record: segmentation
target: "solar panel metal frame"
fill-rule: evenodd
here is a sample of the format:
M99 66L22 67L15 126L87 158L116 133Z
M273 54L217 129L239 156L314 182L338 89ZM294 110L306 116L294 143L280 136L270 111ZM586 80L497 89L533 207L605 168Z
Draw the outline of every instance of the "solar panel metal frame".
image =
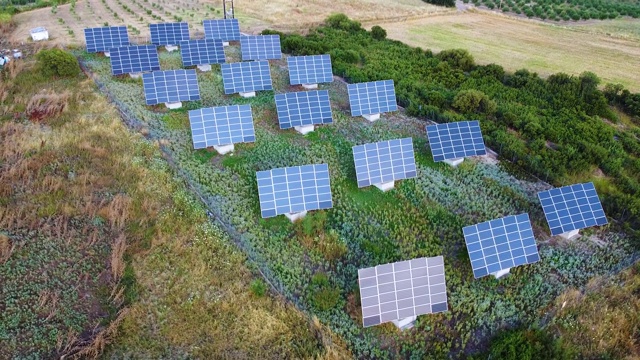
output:
M322 209L328 209L333 207L329 173L327 164L314 164L308 165L280 168L256 172L261 213L262 218L267 218L283 214Z
M472 156L486 155L486 149L480 127L479 121L475 120L473 121L464 121L431 125L426 126L427 135L431 149L432 155L435 162Z
M225 62L225 55L222 40L202 39L195 40L188 40L180 42L180 49L183 66L187 66L215 64L220 64Z
M157 45L178 45L181 41L190 40L188 25L188 22L169 22L167 23L161 23L149 24L151 43Z
M209 39L220 40L225 42L232 41L239 41L241 36L240 32L238 19L203 19L203 25L205 34L205 38Z
M358 187L360 188L376 184L384 183L392 181L416 177L417 173L412 138L402 138L354 146L352 149L353 153Z
M194 149L200 149L213 146L217 146L255 141L255 132L251 107L250 105L232 105L226 106L211 107L188 111Z
M241 36L240 38L242 61L257 60L281 59L282 55L279 35L253 35L249 36Z
M223 79L223 83L225 94L232 94L242 92L249 92L265 90L273 90L272 82L269 65L268 61L258 61L254 62L245 62L227 63L221 64L221 71Z
M351 115L356 116L377 114L386 112L397 111L397 105L394 85L393 80L383 80L379 81L366 82L347 85L350 105Z
M130 42L126 26L111 26L107 27L84 28L85 41L87 52L92 53L109 51L109 49L124 46L129 46Z
M538 262L540 258L528 214L524 213L517 215L512 215L462 228L473 272L476 279L513 267Z
M155 105L161 103L168 103L199 100L200 96L196 72L194 69L180 70L173 70L157 71L143 74L143 83L146 105Z
M136 73L160 70L160 66L157 47L153 45L140 45L136 46L125 46L109 49L110 55L110 60L112 71L112 75L118 75L130 73Z
M330 105L329 94L327 90L294 92L275 95L275 100L279 124L281 129L287 129L292 127L324 124L328 124L333 122L331 106Z
M552 235L558 235L567 232L593 226L598 226L607 224L608 222L594 184L591 182L571 185L539 192L538 196L547 220Z
M443 255L434 257L425 257L385 264L358 270L358 279L362 308L363 326L368 327L392 321L425 314L444 312L448 310L445 273Z
M297 56L291 56L287 57L287 61L290 80L290 85L309 84L314 84L332 82L333 78L330 55L326 54L321 55Z

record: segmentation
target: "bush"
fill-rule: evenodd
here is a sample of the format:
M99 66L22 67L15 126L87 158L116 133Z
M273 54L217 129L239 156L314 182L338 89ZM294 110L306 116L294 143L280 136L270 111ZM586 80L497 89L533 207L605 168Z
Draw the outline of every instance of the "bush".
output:
M372 37L377 40L382 40L386 38L387 34L386 30L381 27L376 25L377 26L373 26L371 30Z
M358 30L362 30L361 24L359 22L350 20L345 14L337 14L329 16L326 20L326 24L330 27L336 29L343 30L351 32L357 32Z
M472 89L460 91L455 97L453 103L454 108L462 113L479 113L487 115L492 115L496 112L497 104L481 91Z
M554 340L552 335L540 330L535 329L533 330L513 330L505 332L499 335L492 341L490 346L489 357L493 359L512 360L565 359L571 358L569 354Z
M468 71L472 70L475 66L474 60L472 55L466 50L462 49L452 49L446 50L440 52L436 57L442 61L447 62L452 68L459 69L463 71Z
M40 69L45 76L54 77L69 77L78 75L80 71L80 68L76 58L71 54L60 49L49 49L40 51L36 56Z
M263 297L265 294L267 290L267 286L266 285L263 281L259 279L255 279L250 285L250 289L253 294L258 297Z

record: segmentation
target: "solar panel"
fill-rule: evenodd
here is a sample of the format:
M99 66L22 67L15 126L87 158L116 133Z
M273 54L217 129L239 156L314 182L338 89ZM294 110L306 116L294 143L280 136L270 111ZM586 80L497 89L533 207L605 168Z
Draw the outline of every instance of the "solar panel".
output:
M241 51L243 61L254 60L281 59L282 56L279 35L257 35L255 36L244 36L240 37Z
M443 312L448 310L443 256L426 257L375 266L358 270L358 275L364 328L387 322L425 314Z
M180 42L180 48L183 66L203 65L225 63L225 55L222 40L200 39L198 40L189 40Z
M246 142L255 142L255 134L252 113L250 105L233 105L229 106L212 107L189 111L189 117L191 128L194 149L200 149L215 146Z
M114 26L108 27L85 28L84 31L86 45L88 53L105 52L112 48L131 45L129 39L126 26Z
M517 266L536 262L540 259L529 217L527 213L509 216L462 228L475 279L506 269Z
M152 45L142 45L140 46L125 46L109 49L110 55L110 59L112 70L112 75L117 75L129 73L136 73L150 71L160 70L159 58L156 46Z
M221 69L223 80L225 94L231 94L241 92L248 92L273 89L269 65L267 61L259 61L257 62L247 62L227 63L221 64Z
M576 184L553 189L547 191L539 192L538 196L544 211L552 235L556 235L592 226L604 225L608 223L598 195L592 182L587 183Z
M295 92L275 95L275 100L280 128L285 129L298 126L333 123L332 114L329 99L329 94L327 90L321 90L319 91Z
M185 101L199 100L200 96L196 72L195 70L167 70L165 71L155 71L151 73L147 73L143 74L143 85L147 105L153 105L161 103L169 103Z
M397 105L393 80L378 81L352 84L348 84L348 92L352 116L369 115L393 111L397 110Z
M149 26L151 37L151 43L157 45L178 45L182 41L189 40L189 35L188 24L185 22L175 22L173 23L165 23L149 24Z
M352 147L353 151L358 187L363 187L403 179L416 177L416 167L413 147L412 138L398 139L360 145Z
M306 84L315 84L328 82L332 82L333 78L330 55L327 54L323 55L299 56L293 56L287 57L287 60L291 85Z
M213 20L203 20L203 25L205 34L205 38L210 39L222 40L226 42L231 41L235 41L239 40L241 36L240 33L238 19L217 19Z
M470 156L485 155L486 151L479 123L478 121L461 121L457 122L432 125L426 126L426 129L434 161L437 162L445 160L461 158Z
M264 219L282 214L299 212L312 210L333 208L328 168L328 164L309 165L281 168L257 172L257 179L261 214Z

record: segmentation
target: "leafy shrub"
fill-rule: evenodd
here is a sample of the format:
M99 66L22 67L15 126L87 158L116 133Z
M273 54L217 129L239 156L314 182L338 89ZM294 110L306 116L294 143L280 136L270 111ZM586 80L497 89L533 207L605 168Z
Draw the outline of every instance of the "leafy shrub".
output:
M448 49L440 52L437 56L437 58L448 63L451 67L455 69L459 69L463 71L469 71L474 68L475 64L473 57L467 50L461 49Z
M481 91L472 89L460 91L455 97L452 105L454 108L463 113L478 113L488 115L492 115L496 112L497 104Z
M71 54L60 49L49 49L40 51L36 56L39 65L42 72L45 76L56 77L69 77L78 75L80 71L79 65L75 57Z
M326 24L330 27L335 29L344 30L350 32L356 32L362 29L361 24L359 22L351 20L344 14L336 14L329 16L326 20Z
M377 40L382 40L386 38L387 34L386 30L381 27L376 25L372 27L371 32L372 37Z
M263 281L259 279L255 279L250 285L250 289L253 294L258 297L263 297L265 294L267 290L267 286L266 285Z
M513 330L505 332L497 336L491 343L489 352L492 359L511 360L563 359L571 359L570 355L554 340L552 335L540 330L535 329L533 330Z
M313 305L320 310L324 311L336 306L340 298L340 293L339 289L331 287L328 277L325 273L319 272L312 277L311 286L313 292L312 301Z

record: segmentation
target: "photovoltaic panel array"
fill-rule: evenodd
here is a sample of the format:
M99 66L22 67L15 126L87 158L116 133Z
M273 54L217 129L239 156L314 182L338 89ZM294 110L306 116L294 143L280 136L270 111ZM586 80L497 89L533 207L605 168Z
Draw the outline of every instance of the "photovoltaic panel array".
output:
M348 92L352 116L369 115L393 111L397 110L396 98L393 80L378 81L352 84L348 84Z
M241 36L240 33L238 19L217 19L213 20L203 20L203 25L206 39L221 40L225 42L231 41L235 41L239 40Z
M524 214L509 216L462 228L475 279L506 269L517 266L536 262L540 260L533 232L528 214Z
M363 326L368 327L391 321L424 314L443 312L448 310L443 256L426 257L386 264L358 270L358 278L361 298L363 321Z
M327 54L323 55L299 56L293 56L287 57L287 60L291 85L306 84L315 84L328 82L332 82L333 78L330 55Z
M158 54L156 46L152 45L142 45L140 46L126 46L109 49L110 55L110 59L112 70L112 75L117 75L129 73L136 73L160 70L160 66Z
M328 168L328 164L316 164L293 167L279 168L266 171L257 171L257 179L260 205L262 217L267 218L282 214L329 208L333 206L332 201Z
M295 92L275 95L275 100L280 128L285 129L297 126L304 126L318 124L325 124L333 122L331 109L329 99L329 94L327 90L321 90L319 91Z
M180 42L180 48L183 66L203 65L225 63L225 55L222 40L200 39L198 40L189 40Z
M143 85L147 105L153 105L161 103L171 103L175 102L199 100L200 96L196 72L195 70L167 70L165 71L157 71L143 74Z
M478 121L463 121L459 122L447 123L426 126L426 130L432 153L433 158L435 162L451 159L461 158L470 156L485 155L486 151L483 139Z
M604 225L608 223L603 209L593 183L588 183L576 184L553 189L547 191L539 192L538 196L544 211L552 235L557 235L575 230L598 225Z
M189 117L191 128L193 143L195 149L207 148L216 145L226 145L230 144L255 141L255 133L251 108L250 105L234 105L230 106L225 106L205 108L189 111Z
M353 147L353 151L358 187L364 187L376 184L416 177L416 167L413 146L411 138L398 139L360 145Z
M84 30L87 52L91 53L108 51L112 48L124 46L129 46L130 44L126 26L114 26L108 27L85 28Z
M188 24L185 22L175 22L173 23L165 23L149 24L149 26L151 37L151 43L157 45L178 45L182 41L189 40L189 35Z
M241 36L240 39L242 57L242 61L253 60L281 59L282 56L279 35L257 35L255 36Z
M269 66L268 61L259 61L257 62L247 62L227 63L221 64L221 69L223 80L225 94L231 94L241 92L250 92L264 90L273 90Z

